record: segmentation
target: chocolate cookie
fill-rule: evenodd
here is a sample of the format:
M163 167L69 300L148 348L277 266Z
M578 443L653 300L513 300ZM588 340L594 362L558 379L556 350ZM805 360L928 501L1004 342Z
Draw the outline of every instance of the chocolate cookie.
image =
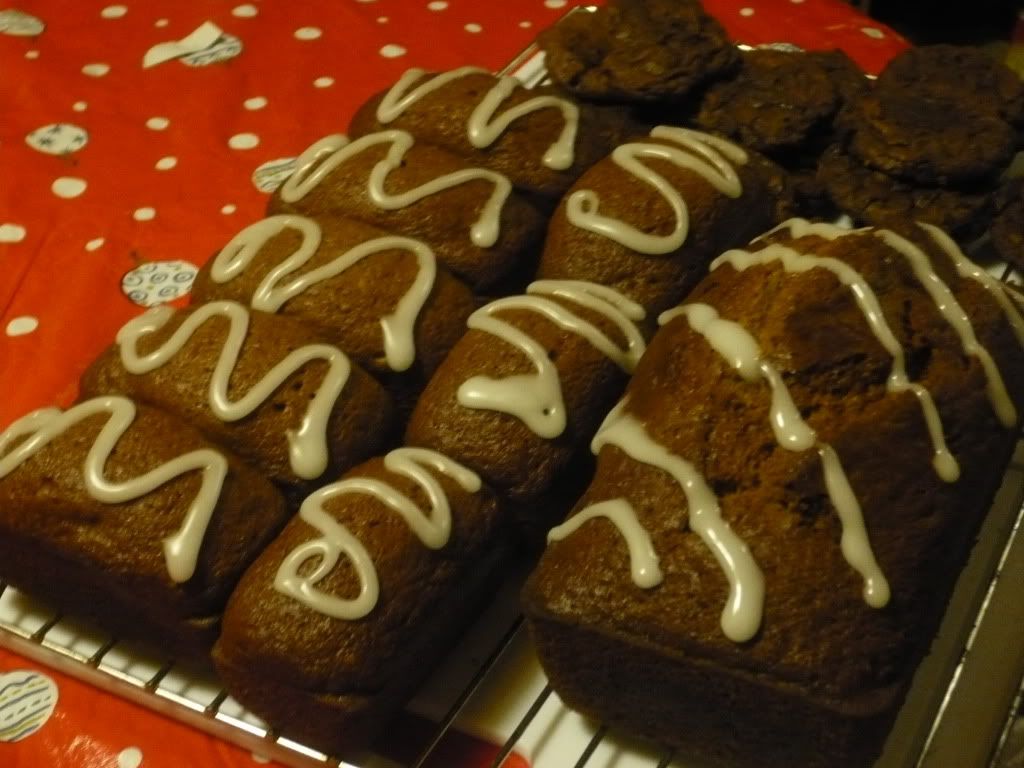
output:
M681 98L698 85L731 69L737 61L739 54L718 22L707 14L696 0L615 0L592 13L580 13L566 17L561 23L541 33L537 41L546 54L546 65L553 80L578 96L596 100L641 102Z
M990 195L986 189L958 189L930 186L917 186L864 166L836 146L824 153L818 166L818 177L825 185L833 201L843 210L861 222L884 226L897 221L918 220L931 223L953 234L970 236L983 227Z
M948 45L933 45L909 49L892 60L878 77L878 85L885 88L894 87L913 90L926 98L956 105L968 104L1000 117L1024 130L1024 83L1014 71L977 48Z
M991 229L992 243L1000 257L1016 266L1024 268L1024 178L1017 178L1008 183L996 193L994 202L996 213Z
M803 143L816 128L830 119L838 108L839 98L828 72L817 60L801 53L762 49L744 53L738 76L734 80L713 84L704 95L696 122L706 129L723 133L751 148L766 152L790 149Z
M809 51L804 55L824 68L837 91L842 103L852 103L868 93L871 89L870 81L864 72L844 51L837 49L825 51Z
M844 114L842 122L848 132L848 150L866 164L885 173L925 184L947 184L993 176L1005 167L1013 155L1016 139L1014 129L1002 119L967 103L957 104L955 110L948 101L927 98L904 89L877 88Z

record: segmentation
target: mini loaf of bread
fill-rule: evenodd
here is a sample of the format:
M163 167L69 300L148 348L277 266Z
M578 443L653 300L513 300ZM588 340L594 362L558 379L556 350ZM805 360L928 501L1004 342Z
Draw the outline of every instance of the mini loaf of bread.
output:
M473 469L514 504L531 508L551 488L581 447L585 446L608 409L616 401L645 347L641 323L645 315L642 307L609 288L579 281L539 281L530 285L525 295L502 298L479 309L469 320L469 330L453 349L419 398L406 432L406 443L438 450Z
M496 499L475 473L436 452L402 447L366 463L306 499L299 514L247 572L226 609L223 632L213 652L217 670L236 698L290 736L334 755L365 744L379 732L440 659L491 588L508 537L502 533L505 519Z
M524 606L542 664L560 697L584 713L678 748L677 757L717 766L772 768L865 768L877 754L918 662L929 647L955 581L1015 443L1024 393L1024 320L998 283L966 258L947 235L927 224L906 238L880 228L850 231L796 221L743 250L725 252L682 307L667 312L621 403L603 425L592 445L599 452L597 476L569 519L550 533L551 543L524 590Z
M346 137L334 134L316 142L298 158L295 172L282 184L269 204L270 213L297 213L321 220L334 216L356 219L392 233L420 239L433 250L439 261L477 290L489 288L514 273L532 273L545 224L543 215L512 189L509 179L499 173L472 165L447 151L417 140L406 131L388 130L349 141Z
M587 280L617 290L655 314L674 305L698 282L711 258L725 249L745 242L774 223L776 201L769 192L768 162L723 139L689 129L660 126L652 130L649 138L623 144L584 174L563 199L551 220L538 274L539 278Z
M158 307L127 323L118 334L117 342L98 357L82 377L82 391L87 395L108 392L125 394L182 418L243 458L286 491L290 499L301 498L325 472L335 475L384 447L394 434L394 410L389 397L375 380L351 362L338 348L321 342L307 327L289 318L252 311L234 301L218 301L175 312L171 307Z
M498 77L482 69L468 66L437 74L414 68L407 71L392 88L371 98L355 114L350 125L351 135L358 136L389 128L407 130L420 140L445 148L475 164L506 175L516 189L530 195L557 200L580 175L635 130L636 125L623 107L606 107L577 103L553 88L544 85L527 91L515 77Z
M194 303L228 299L250 305L257 310L291 316L317 331L321 337L345 351L353 360L383 381L390 393L404 398L419 390L464 331L466 320L477 304L469 288L437 263L432 250L420 241L388 234L354 220L326 216L321 222L297 215L280 215L258 221L242 230L199 271L191 291Z
M85 400L66 411L43 409L23 416L0 436L0 578L78 617L94 619L119 638L146 639L171 657L199 657L207 652L216 635L221 608L243 571L285 522L287 513L284 500L264 478L221 449L211 445L192 428L163 413L116 395Z

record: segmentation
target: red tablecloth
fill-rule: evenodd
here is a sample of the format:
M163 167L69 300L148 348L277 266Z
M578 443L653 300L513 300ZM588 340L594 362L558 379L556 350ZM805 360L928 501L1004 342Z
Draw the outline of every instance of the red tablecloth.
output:
M412 66L440 69L471 63L497 70L577 2L562 0L503 0L499 4L454 0L298 0L243 3L219 0L150 0L113 4L100 0L19 0L18 8L0 8L0 429L26 411L48 404L68 405L75 396L77 375L143 305L164 301L186 301L191 274L236 231L260 216L266 202L265 176L321 135L343 130L354 107ZM0 764L8 768L176 766L251 766L249 755L52 673L61 694L52 719L13 744L0 735ZM784 40L808 48L844 48L869 71L876 71L907 43L837 0L705 0L738 41L754 44ZM188 56L144 65L154 47L196 34L213 42ZM36 667L22 659L0 652L0 698L5 686Z

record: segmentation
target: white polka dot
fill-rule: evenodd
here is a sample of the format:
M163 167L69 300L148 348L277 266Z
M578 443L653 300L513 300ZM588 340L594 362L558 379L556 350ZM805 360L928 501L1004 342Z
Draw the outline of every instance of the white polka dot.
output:
M396 58L405 55L408 51L403 47L396 44L387 44L380 49L379 51L382 56L386 58Z
M23 316L12 319L6 326L6 334L11 337L19 336L28 334L37 329L39 322L37 318L32 316Z
M153 25L160 28L168 26L169 20L165 18L162 18L157 20Z
M262 109L268 104L267 99L263 97L252 97L244 101L244 107L248 110L253 111Z
M143 754L139 748L135 747L130 747L121 751L118 756L117 768L139 768L142 764Z
M801 4L805 1L803 0L790 0L791 3L796 4Z
M874 39L881 39L885 36L882 30L872 27L863 27L861 30L865 35Z
M91 77L104 77L110 70L110 65L103 63L91 63L82 67L81 71L84 74Z
M739 10L740 15L745 17L749 17L754 15L755 11L752 7L745 7Z
M86 102L82 101L77 101L72 107L73 110L77 112L85 112L88 106Z
M250 133L240 133L229 137L228 144L230 148L238 150L246 150L254 148L259 145L260 139L256 134Z
M567 0L545 0L544 4L546 8L556 9L565 7L567 3Z
M385 16L381 16L377 18L377 23L382 24L386 24L389 22L389 18Z
M91 252L97 250L103 246L105 242L104 238L100 237L91 240L86 243L85 248L86 250Z
M251 759L255 762L261 764L268 764L271 762L270 758L256 753L251 753Z
M148 128L155 131L160 131L164 130L169 126L170 122L168 118L159 116L150 118L146 122L147 129Z
M221 209L221 213L227 215L234 214L237 210L237 206L233 204L225 204Z
M294 31L294 36L296 39L308 41L320 38L322 34L322 30L316 27L302 27Z
M255 17L258 13L257 8L251 4L244 4L235 7L232 11L232 15L241 18L250 18Z
M448 3L443 0L434 0L427 4L427 8L432 11L440 11L444 10L448 8Z
M33 49L27 51L24 55L26 59L38 59L40 55L38 50Z
M464 26L464 29L468 32L476 34L481 32L483 28L480 24L474 23L469 23Z
M169 170L175 168L178 161L176 157L172 156L166 156L159 159L155 164L155 168L158 170Z
M356 0L361 3L367 4L372 3L377 1L375 0Z
M22 226L11 223L0 224L0 243L12 243L21 242L26 237L26 229Z
M533 23L527 20L528 21L523 21L519 23L519 27L525 29L531 28Z
M87 182L81 178L71 177L61 177L52 182L51 189L56 196L67 199L75 198L81 195L87 188Z
M149 221L155 218L156 212L154 208L150 207L137 208L133 213L133 218L137 221Z
M332 86L335 82L334 78L325 76L317 78L313 83L314 87L319 88L328 88Z
M127 7L123 5L112 5L104 8L100 13L101 17L108 19L116 19L125 16L127 12Z

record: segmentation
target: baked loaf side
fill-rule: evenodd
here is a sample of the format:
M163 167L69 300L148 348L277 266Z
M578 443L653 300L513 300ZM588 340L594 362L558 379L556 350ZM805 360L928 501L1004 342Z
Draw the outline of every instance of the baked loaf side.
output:
M537 281L530 286L526 295L502 298L480 309L469 319L469 329L432 378L414 410L406 431L406 443L436 449L471 467L513 504L531 508L550 490L620 394L645 345L642 330L643 308L608 288L578 281Z
M218 671L234 695L248 707L291 736L335 755L372 740L438 661L492 587L507 539L503 532L506 520L495 496L474 473L442 455L421 449L401 448L365 463L306 499L300 513L248 570L226 609L223 632L213 652Z
M179 416L242 457L294 497L309 491L320 477L353 466L387 444L396 430L392 402L377 382L351 362L338 348L321 342L305 326L291 319L252 311L237 302L219 301L175 312L169 307L156 308L127 323L120 331L116 343L102 354L83 375L82 389L85 394L120 392Z
M606 154L636 127L625 108L580 104L549 86L526 90L515 77L498 77L479 68L467 66L441 73L428 73L418 68L408 70L393 87L372 97L353 116L349 133L359 136L390 128L408 131L419 139L444 148L479 165L506 175L517 190L536 197L557 200L580 174Z
M412 389L422 385L463 332L465 321L477 305L469 288L438 263L431 249L420 241L390 234L356 221L333 216L318 222L302 216L281 215L260 220L242 230L199 271L191 291L194 304L218 300L234 300L260 311L291 316L315 330L323 339L339 347L363 368L399 388L406 381Z
M712 257L725 249L745 242L774 223L775 201L770 193L764 165L730 141L689 129L657 126L647 138L623 144L584 174L563 199L552 218L538 273L539 278L585 280L610 287L634 300L654 315L674 305L698 282Z
M444 150L417 140L406 131L386 130L350 141L342 135L328 136L311 145L298 159L295 171L276 192L269 205L270 214L297 213L321 220L333 216L352 218L394 233L420 239L433 249L439 261L477 290L489 288L514 274L532 272L537 250L544 233L544 217L515 191L505 175L473 165Z
M109 396L86 400L65 411L42 409L17 420L0 437L0 577L76 616L94 619L118 637L148 640L170 657L198 657L207 652L216 634L220 610L243 571L286 521L285 501L266 480L226 452L212 446L192 428L160 412L121 397Z
M997 284L969 262L946 235L927 225L909 239L884 230L847 231L796 221L743 250L724 253L681 309L668 312L619 405L593 441L599 452L597 475L570 519L558 529L523 593L524 606L542 663L557 693L574 709L678 748L678 754L721 766L866 766L879 750L917 663L929 646L957 575L1014 445L1022 392L1024 321Z

